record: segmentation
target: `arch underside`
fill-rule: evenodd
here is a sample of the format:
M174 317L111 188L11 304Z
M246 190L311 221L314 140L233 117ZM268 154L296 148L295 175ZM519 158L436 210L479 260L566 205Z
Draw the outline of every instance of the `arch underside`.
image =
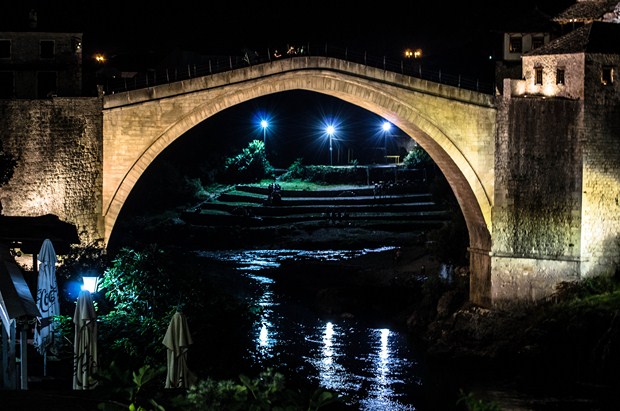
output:
M222 93L212 98L205 98L203 102L188 110L159 135L154 137L147 149L140 154L115 191L106 208L104 203L105 235L106 244L109 239L114 225L122 207L138 179L156 157L174 141L196 125L225 109L268 94L296 90L306 90L330 95L366 109L389 120L424 148L442 171L455 194L458 200L469 231L471 249L490 251L491 247L491 201L485 186L468 160L441 127L422 113L415 105L415 101L388 94L381 88L381 84L374 85L367 81L360 81L345 75L321 72L312 73L304 72L296 72L248 82L247 86L232 88L229 93Z

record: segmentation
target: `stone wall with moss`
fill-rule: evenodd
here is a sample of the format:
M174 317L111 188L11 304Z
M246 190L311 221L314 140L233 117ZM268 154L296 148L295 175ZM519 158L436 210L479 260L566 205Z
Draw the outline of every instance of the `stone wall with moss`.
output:
M496 303L505 300L536 301L550 294L558 281L573 278L579 274L579 266L581 235L582 150L583 132L583 102L563 99L528 98L503 99L500 104L501 120L498 124L498 134L496 144L496 169L495 202L493 210L492 247L493 266L491 279L492 297Z

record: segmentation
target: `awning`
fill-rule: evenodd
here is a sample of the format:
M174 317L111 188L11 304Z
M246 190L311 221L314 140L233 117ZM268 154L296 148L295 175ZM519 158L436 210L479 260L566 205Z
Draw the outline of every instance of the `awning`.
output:
M80 239L75 225L61 221L56 215L50 214L32 217L0 215L0 243L4 242L13 247L17 246L26 254L37 254L44 239L50 239L54 244L57 254L67 254L70 250L70 244L80 244Z
M10 321L14 319L31 319L41 316L39 309L37 307L29 287L24 278L20 269L10 256L9 254L7 259L8 249L0 250L0 315L2 323L7 335L10 335Z

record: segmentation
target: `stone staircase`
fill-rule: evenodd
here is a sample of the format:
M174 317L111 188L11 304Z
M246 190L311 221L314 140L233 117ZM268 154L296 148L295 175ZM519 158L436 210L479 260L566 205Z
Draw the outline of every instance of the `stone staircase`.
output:
M286 224L314 224L331 225L354 224L358 227L396 231L437 228L449 219L449 212L434 202L431 194L416 187L398 186L341 186L309 191L303 190L280 190L281 200L276 203L269 202L269 188L250 185L238 185L232 189L182 214L182 219L191 224L211 226L272 226Z

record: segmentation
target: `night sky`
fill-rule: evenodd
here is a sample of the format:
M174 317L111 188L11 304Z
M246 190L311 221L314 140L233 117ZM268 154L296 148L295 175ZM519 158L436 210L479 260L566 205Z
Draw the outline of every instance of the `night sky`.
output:
M489 31L501 27L503 21L530 7L536 7L550 14L555 14L574 2L574 0L523 0L518 2L488 1L476 0L459 2L383 0L372 2L341 0L315 0L307 2L277 1L237 2L228 0L216 1L176 1L116 0L103 1L89 0L21 0L0 6L0 25L10 29L26 21L30 8L37 9L40 28L83 32L85 50L114 48L123 49L161 49L179 47L209 54L223 54L239 52L243 48L262 49L284 43L327 43L365 50L379 55L400 54L405 47L423 48L427 57L447 59L465 55L486 55L491 51L487 40Z

